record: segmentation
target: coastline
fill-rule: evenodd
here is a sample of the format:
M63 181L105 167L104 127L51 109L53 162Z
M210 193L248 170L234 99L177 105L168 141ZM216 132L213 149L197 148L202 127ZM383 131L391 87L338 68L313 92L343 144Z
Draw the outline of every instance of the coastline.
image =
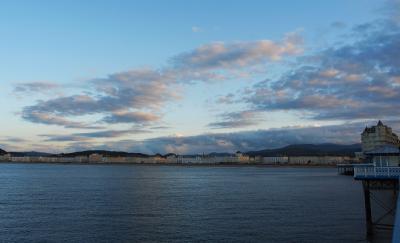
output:
M273 164L251 163L136 163L104 162L89 162L91 163L83 162L56 162L58 163L50 162L34 162L12 161L1 161L0 164L43 164L66 165L128 165L139 166L137 165L144 166L171 166L194 167L267 167L276 168L280 167L285 168L283 167L314 168L336 168L336 165L332 164Z

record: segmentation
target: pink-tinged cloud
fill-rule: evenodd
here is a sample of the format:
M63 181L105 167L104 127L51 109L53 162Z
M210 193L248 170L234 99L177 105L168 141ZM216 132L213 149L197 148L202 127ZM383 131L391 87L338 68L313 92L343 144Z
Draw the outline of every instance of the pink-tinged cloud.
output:
M296 33L289 33L282 41L276 42L269 40L262 40L250 42L243 42L229 43L219 42L203 45L190 52L184 53L177 56L173 59L173 64L178 68L185 68L193 70L222 69L244 68L266 62L279 60L286 56L299 55L303 50L303 39Z

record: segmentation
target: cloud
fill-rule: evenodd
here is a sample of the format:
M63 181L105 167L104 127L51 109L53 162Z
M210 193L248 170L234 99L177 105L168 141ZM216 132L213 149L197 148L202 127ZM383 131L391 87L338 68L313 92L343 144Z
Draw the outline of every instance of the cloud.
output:
M329 48L299 59L297 67L275 80L266 80L258 83L248 90L241 100L249 105L251 109L266 111L282 110L303 112L306 118L318 120L349 120L356 119L389 118L396 116L396 110L400 110L400 87L394 82L400 75L400 28L389 21L378 21L366 24L354 28L353 37L355 41L336 47Z
M123 72L111 74L103 78L94 79L88 82L89 90L83 90L79 93L67 96L60 96L46 100L40 100L36 104L24 107L22 111L22 118L30 122L63 126L67 128L86 128L87 124L72 121L71 118L87 115L103 116L99 120L90 122L95 123L103 122L108 124L123 123L131 123L137 125L154 125L162 120L162 110L168 103L181 99L182 84L199 81L224 80L238 75L242 77L244 73L238 69L244 69L278 60L284 57L299 54L302 50L302 38L296 33L288 33L282 41L276 42L269 40L265 40L246 42L225 43L221 42L203 45L192 51L173 57L166 67L161 69L147 68L139 68ZM43 89L50 84L40 83L20 85L19 90L38 90Z
M153 122L158 121L160 120L160 116L154 114L142 112L116 111L110 115L103 118L103 121L110 124L115 123L128 123L145 124Z
M138 134L145 133L149 133L152 131L141 129L128 129L126 130L111 130L101 131L86 133L78 133L74 134L74 135L82 137L93 138L111 138L118 137L130 134Z
M45 93L58 88L60 87L59 85L51 82L31 82L29 83L21 83L16 85L14 89L14 92L17 93Z
M28 142L28 140L18 137L8 136L1 138L0 141L10 143L23 143Z
M221 133L205 134L194 136L175 136L154 138L141 141L129 140L123 140L100 145L94 148L117 150L122 150L132 152L139 152L151 154L160 153L197 154L216 152L252 151L256 150L277 148L292 144L315 144L326 143L349 144L360 143L360 135L366 125L375 125L376 121L364 122L366 123L357 122L326 126L288 127L274 129L227 133ZM400 120L390 120L383 123L392 126L395 132L400 131Z
M58 114L52 114L45 111L39 111L35 110L36 107L25 107L22 113L22 118L29 121L36 123L38 123L48 125L54 125L63 126L67 128L75 128L96 129L101 128L101 127L88 124L82 122L78 122L69 120L62 117Z
M155 126L150 128L150 129L156 130L160 130L172 128L169 126Z
M254 111L242 111L238 112L234 112L224 113L220 115L221 121L209 123L208 126L209 127L217 129L224 128L236 128L245 127L258 124L261 120L258 113Z
M69 128L83 128L88 126L84 124L70 121L63 117L75 117L84 115L99 114L105 115L101 122L110 123L135 123L140 124L158 121L161 118L156 114L167 101L178 99L179 97L173 84L170 84L174 81L166 74L149 69L138 69L132 71L113 74L103 79L92 80L91 84L97 92L96 94L83 94L60 97L38 102L38 103L32 106L25 106L22 112L22 117L26 120L37 123L59 125ZM153 112L145 112L142 110L149 110Z
M343 22L339 21L334 21L336 22L332 22L330 26L333 28L338 29L343 29L347 27L347 24Z
M234 97L235 99L235 95L231 93L230 94L224 95L219 97L216 102L218 104L233 104L235 102Z
M176 68L183 69L201 70L208 69L231 69L240 67L241 68L256 65L270 61L280 60L284 56L296 55L302 53L302 48L303 40L298 33L288 33L281 42L276 42L269 40L263 40L248 42L243 42L229 43L219 42L203 45L190 52L180 54L172 59L172 63Z
M398 23L400 23L400 0L386 0L384 5L383 6L380 10L385 16L389 16L392 20Z
M140 129L128 129L124 130L106 130L93 132L75 133L68 135L43 134L39 136L47 138L43 141L60 142L81 142L90 140L96 138L114 138L123 136L131 134L136 134L151 133L151 131L150 130Z
M80 136L72 135L58 135L44 134L38 136L45 137L44 142L81 142L85 141L90 140L89 138Z
M111 111L115 108L123 107L139 109L145 108L158 110L167 101L180 98L175 83L177 77L176 73L169 71L158 70L147 68L143 68L141 69L135 69L130 71L113 74L104 79L97 79L92 82L98 92L102 93L106 95L99 100L111 104Z

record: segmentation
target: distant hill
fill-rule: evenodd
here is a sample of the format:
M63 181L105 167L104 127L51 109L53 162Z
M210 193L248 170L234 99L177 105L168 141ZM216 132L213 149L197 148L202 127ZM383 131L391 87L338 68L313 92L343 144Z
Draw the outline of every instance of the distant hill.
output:
M18 157L22 157L26 156L33 157L49 157L53 155L54 154L48 153L32 151L28 151L30 152L10 152L11 156Z
M222 152L219 153L215 152L211 152L213 153L209 153L208 156L215 157L222 157L231 156L234 154L230 153Z
M300 144L288 145L288 146L276 149L268 149L257 151L250 151L245 154L253 156L261 156L265 157L272 156L354 156L354 153L361 151L361 145L359 144L346 145L332 144Z
M96 150L95 150L87 150L89 151L84 151L69 153L64 153L56 155L56 156L63 157L67 157L84 156L88 156L92 154L99 154L105 157L148 157L150 156L145 154L139 153L131 153L119 151Z
M234 153L222 152L210 152L212 153L204 154L183 154L183 156L188 157L196 157L200 156L213 157L228 157L236 155Z
M250 156L261 156L265 157L272 156L354 156L354 153L361 151L361 145L359 144L346 145L330 144L296 144L276 149L268 149L256 151L251 151L244 153ZM20 157L24 156L39 157L64 157L87 156L94 154L99 154L105 157L138 157L143 158L150 157L150 155L139 153L131 153L120 151L94 150L89 150L85 151L82 151L70 153L53 154L33 151L29 152L9 152L13 156ZM223 152L219 153L214 152L207 155L213 157L232 156L233 154ZM6 154L7 152L1 149L0 150L0 155ZM163 156L165 157L169 155L176 155L171 153Z
M0 150L0 155L4 155L8 153L7 152L1 149Z

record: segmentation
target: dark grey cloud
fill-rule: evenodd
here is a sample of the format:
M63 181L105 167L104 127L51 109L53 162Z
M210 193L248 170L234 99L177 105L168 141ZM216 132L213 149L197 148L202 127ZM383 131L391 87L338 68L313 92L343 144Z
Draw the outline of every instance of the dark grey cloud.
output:
M0 140L0 141L10 143L24 143L29 141L27 140L19 137L7 136L6 137L2 137Z
M85 133L75 133L74 135L82 137L91 138L111 138L118 137L130 134L134 134L151 133L151 131L150 130L140 129L129 129L125 130L109 130L93 132Z
M98 148L116 150L122 150L132 152L139 152L152 154L157 153L167 153L172 152L180 154L196 154L214 152L224 152L247 151L276 148L292 144L301 144L305 143L312 144L328 143L349 144L360 143L360 135L366 125L375 125L377 121L373 121L346 123L340 125L301 127L288 127L276 129L260 130L230 133L218 133L179 137L162 137L149 139L141 141L131 140L123 140L96 146L94 148ZM383 122L393 127L395 133L400 131L400 120L391 120ZM73 147L68 148L73 150Z
M242 111L238 112L234 112L224 113L219 116L220 117L220 121L209 123L208 126L209 127L217 129L218 128L236 128L245 127L253 125L255 125L261 121L260 116L259 118L259 113L254 111Z
M42 140L45 142L81 142L90 140L91 139L87 137L77 136L73 134L74 135L59 135L45 134L41 134L43 135L38 135L40 136L46 138Z
M158 121L160 120L160 116L151 113L141 112L128 112L122 111L124 112L119 112L117 111L103 118L103 121L110 124L115 123L128 123L145 124Z
M153 126L155 127L150 127L150 129L159 130L168 129L172 127L168 126Z
M134 129L118 130L106 130L93 132L75 133L68 135L43 134L39 136L44 137L45 137L44 141L61 142L82 142L90 140L96 138L114 138L132 134L136 134L151 133L151 131L149 130L137 128L132 128Z
M216 103L219 104L231 104L235 103L235 95L233 93L229 93L229 94L221 96L218 98Z
M26 107L23 109L22 116L23 119L36 123L44 124L49 125L54 125L63 126L67 128L74 128L95 129L99 129L103 127L99 126L96 126L89 124L81 122L74 121L64 118L62 114L53 114L49 112L43 111L42 111L36 106L32 106L30 107Z

